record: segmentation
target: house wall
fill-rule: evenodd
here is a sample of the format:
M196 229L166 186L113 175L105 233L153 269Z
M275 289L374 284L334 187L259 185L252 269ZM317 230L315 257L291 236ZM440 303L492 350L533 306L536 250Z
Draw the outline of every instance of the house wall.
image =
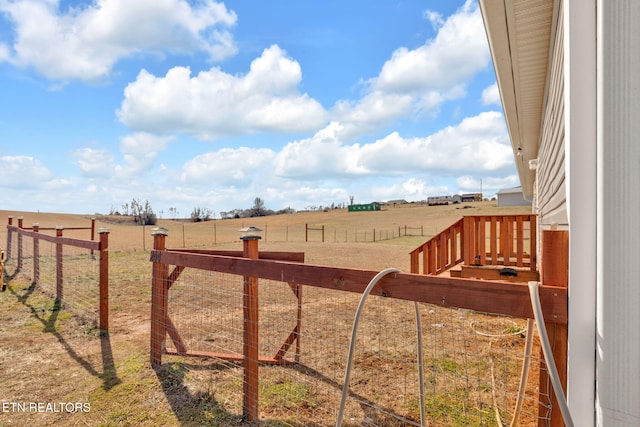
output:
M552 225L568 226L567 207L567 195L565 185L565 151L564 64L564 15L560 7L553 43L553 47L551 55L540 142L538 154L538 165L536 178L537 208L541 229L548 228Z
M552 41L536 174L534 211L539 215L540 230L556 227L569 230L569 300L567 398L575 426L593 426L596 420L595 399L596 369L595 353L596 335L596 234L597 216L596 193L597 185L596 70L596 0L559 0L555 2L556 16L554 35Z
M597 125L597 51L596 0L564 0L560 11L564 25L564 68L565 172L565 189L567 196L567 205L566 209L569 226L569 307L568 342L568 402L575 426L593 426L595 421L596 350L596 301L597 253L596 249L597 209Z
M640 426L640 316L640 224L637 218L640 211L640 140L640 25L640 3L636 0L599 0L597 4L599 33L598 42L598 247L597 354L597 422L603 426Z
M497 206L531 206L531 201L527 201L524 197L522 192L499 192L497 195Z

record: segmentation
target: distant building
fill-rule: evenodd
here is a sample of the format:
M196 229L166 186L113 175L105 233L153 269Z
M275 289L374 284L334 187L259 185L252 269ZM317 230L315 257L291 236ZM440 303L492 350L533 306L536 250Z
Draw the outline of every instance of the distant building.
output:
M389 205L399 205L408 204L408 202L406 200L402 199L398 199L396 200L390 200L386 203Z
M497 194L497 206L531 206L532 203L524 198L523 192L521 187L516 187L507 189L500 190Z
M367 211L380 211L380 204L378 203L370 203L368 204L353 204L348 206L348 211L350 212Z
M446 196L433 196L427 198L427 204L430 206L443 205L456 204L462 202L462 196L458 195L450 195Z
M482 193L468 193L466 194L461 194L462 202L478 202L482 201Z

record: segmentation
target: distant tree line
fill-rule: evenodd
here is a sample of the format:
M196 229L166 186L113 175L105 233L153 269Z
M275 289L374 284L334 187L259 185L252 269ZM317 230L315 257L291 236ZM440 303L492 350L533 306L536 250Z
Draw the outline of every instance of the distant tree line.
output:
M112 207L109 215L124 215L133 217L134 222L141 225L153 225L157 224L157 217L152 208L148 199L143 202L139 199L133 198L131 203L124 203L122 206L122 213Z
M134 197L130 203L123 203L121 211L112 207L109 215L121 215L133 217L134 222L141 225L153 225L157 224L157 217L152 208L148 200L142 201ZM245 209L236 209L220 212L221 219L246 218L295 213L296 211L289 207L278 210L273 210L266 208L264 200L257 196L252 207ZM189 218L193 222L199 222L210 221L216 216L210 209L201 207L195 207L192 211ZM327 211L337 209L342 209L346 207L345 203L337 204L333 203L330 205L310 205L305 208L306 211ZM171 219L178 220L178 209L173 206L168 209Z
M276 211L266 208L264 200L259 197L255 197L253 207L246 209L234 209L230 211L224 211L220 212L220 217L223 219L242 218L246 218L285 214L295 213L295 210L291 208L286 208Z

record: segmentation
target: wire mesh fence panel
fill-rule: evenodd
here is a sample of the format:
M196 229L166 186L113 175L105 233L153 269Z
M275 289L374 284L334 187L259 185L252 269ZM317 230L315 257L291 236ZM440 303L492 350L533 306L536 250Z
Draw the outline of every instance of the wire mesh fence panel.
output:
M197 392L209 392L221 401L225 411L236 416L242 416L242 370L239 362L242 354L243 318L243 277L187 268L172 285L168 297L168 317L175 334L167 342L168 352L186 351L191 354L208 354L210 359L214 360L214 365L205 371L197 369L192 372L192 378L201 380L194 384Z
M90 324L95 327L99 322L100 299L99 292L100 278L99 253L93 250L69 245L65 245L41 238L35 238L30 235L13 232L8 240L10 245L7 251L8 256L5 265L5 273L9 279L29 283L43 291L50 297L59 300L56 309L67 309L75 315L83 322Z
M7 246L5 250L5 274L11 278L19 278L30 283L35 279L33 256L33 239L28 236L19 235L13 232L8 239Z
M527 321L425 304L418 304L421 328L417 328L416 310L413 302L370 296L359 320L348 395L344 409L343 426L420 426L422 389L427 425L441 426L470 425L506 425L512 420L517 404L526 337ZM340 407L354 317L361 295L308 286L294 287L285 282L259 279L259 416L262 421L294 426L327 426L335 424ZM194 393L210 394L227 414L240 417L243 409L243 304L245 300L244 277L186 268L170 287L168 299L168 327L167 350L171 355L164 363L177 363L185 372L185 382ZM545 368L539 357L539 346L536 339L531 357L531 368L520 413L520 425L538 425L539 417L547 417L545 410L539 411L539 373ZM175 354L207 355L209 362L195 362ZM421 338L423 382L419 379L418 330Z
M362 226L354 227L317 224L317 225L308 224L309 229L303 224L264 224L247 220L246 223L255 225L262 230L262 241L273 243L300 243L304 242L347 243L367 243L391 240L409 236L418 237L429 237L439 230L436 226L421 225L410 227L404 225L396 227L378 227L370 226L364 220ZM168 231L167 246L174 248L195 248L210 247L238 242L239 236L238 230L246 224L236 220L218 220L202 222L174 221L162 221L162 227ZM152 250L153 242L150 236L156 225L117 225L109 228L110 232L111 249L115 251L128 250ZM73 234L66 229L64 234L74 237L85 238L86 230L80 230ZM320 228L324 226L324 232Z
M99 266L99 255L95 252L88 249L65 245L60 245L47 241L40 241L39 256L39 276L38 285L49 295L53 298L59 297L63 308L70 310L83 321L94 326L98 326L100 301L99 290L100 279Z

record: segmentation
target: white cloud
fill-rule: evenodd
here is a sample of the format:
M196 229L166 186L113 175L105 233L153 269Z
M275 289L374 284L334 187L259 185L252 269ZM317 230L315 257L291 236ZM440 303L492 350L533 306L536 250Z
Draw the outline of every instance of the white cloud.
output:
M434 114L444 102L461 98L466 95L466 85L478 72L489 65L490 54L486 44L486 36L479 9L474 1L468 0L460 9L445 20L437 13L428 11L424 14L438 30L438 36L415 49L404 47L397 49L385 63L377 77L371 79L367 82L364 95L360 100L352 101L344 100L337 102L332 112L334 119L343 123L345 135L362 135L365 131L382 126L397 118L414 114Z
M340 139L341 125L333 123L310 138L290 143L281 150L275 161L275 170L278 175L303 179L316 179L325 176L398 176L413 172L422 173L426 171L448 176L454 176L462 172L500 173L514 165L503 116L496 112L485 112L476 116L467 118L455 126L450 126L428 137L405 138L395 131L381 139L368 143L348 145Z
M498 88L497 83L495 83L490 86L484 89L482 93L482 99L483 105L496 105L501 106L501 101L500 94Z
M378 77L373 83L378 90L414 93L421 91L440 90L461 84L488 65L490 57L486 42L485 32L479 10L475 2L467 1L463 7L447 19L439 30L436 38L413 50L402 48L398 49L393 53L392 58L385 63Z
M269 149L255 149L242 147L237 149L226 148L213 152L202 154L187 162L183 165L179 180L185 185L192 185L213 187L224 186L244 187L249 185L261 176L264 169L270 167L275 154Z
M440 13L436 11L427 10L423 12L423 17L430 21L430 22L435 31L444 25L445 21L443 17Z
M125 165L124 169L120 167L116 169L123 171L126 176L138 175L150 169L153 165L156 158L161 151L165 150L166 146L174 139L170 136L160 136L142 132L138 132L122 138L120 148L124 157Z
M333 185L322 186L312 185L300 185L300 183L295 181L289 181L281 187L272 186L267 189L263 196L268 206L274 206L271 208L280 209L290 207L297 209L305 209L311 207L328 206L332 204L347 203L349 196L349 191L345 188Z
M433 190L424 180L416 178L410 178L402 182L396 183L389 186L378 186L372 189L372 195L374 199L384 201L391 199L404 199L408 201L422 200L426 199L428 194Z
M27 188L29 189L38 188L44 183L51 179L53 175L46 167L42 165L40 161L29 156L0 156L0 185L4 188Z
M7 45L2 43L0 43L0 62L3 62L9 59L10 57L9 49Z
M366 95L358 101L342 100L337 102L332 111L332 115L338 119L343 125L341 133L346 138L362 135L377 129L382 125L396 118L411 115L414 105L414 98L406 94L387 93L379 91L375 91Z
M114 157L111 153L104 149L100 149L96 150L91 148L85 148L73 151L72 153L73 157L75 157L81 172L82 176L93 178L109 178L113 172L114 164Z
M343 126L333 121L327 127L316 133L313 137L289 143L278 154L274 163L276 174L288 178L313 179L328 177L336 177L360 174L367 171L358 169L358 145L344 145L339 137Z
M221 136L251 133L260 131L283 132L297 132L314 130L325 124L326 114L321 105L306 94L301 94L297 88L302 78L299 64L286 56L286 52L274 45L264 51L261 56L252 62L249 73L244 76L233 76L215 67L192 77L189 69L184 67L174 67L163 77L157 77L144 70L140 72L136 80L125 88L125 98L117 114L120 120L130 128L158 133L171 132L182 132L204 139L213 139Z
M10 18L14 25L15 36L9 61L20 67L31 67L51 80L69 80L96 81L108 77L115 64L121 59L137 53L189 53L197 51L206 52L212 60L219 60L236 53L236 48L228 28L235 24L237 18L234 12L227 10L224 4L208 0L203 0L193 7L186 0L93 0L89 5L72 7L61 12L59 2L54 0L19 0L0 2L0 11Z
M511 175L498 177L491 177L483 178L466 175L461 176L456 179L456 184L462 191L471 192L479 192L481 188L483 192L485 194L497 193L500 189L508 188L512 188L520 185L518 176L515 174Z

